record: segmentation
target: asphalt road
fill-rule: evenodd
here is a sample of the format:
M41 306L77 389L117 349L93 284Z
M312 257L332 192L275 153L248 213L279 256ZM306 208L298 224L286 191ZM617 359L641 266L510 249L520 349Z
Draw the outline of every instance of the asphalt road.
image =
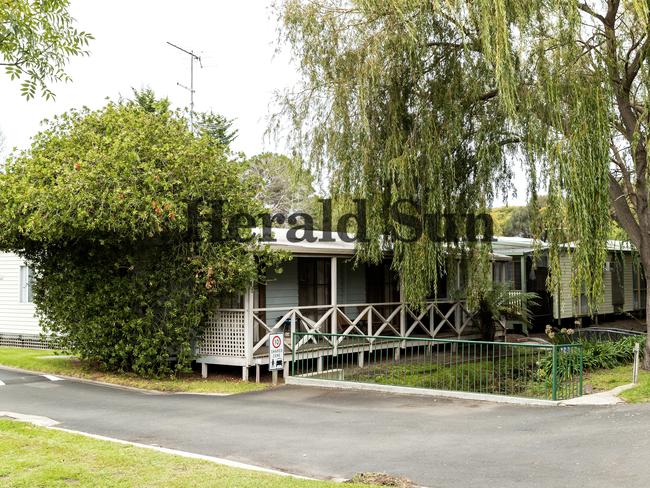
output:
M650 479L650 405L623 405L608 407L530 407L372 393L283 386L273 390L226 397L148 394L66 380L53 382L39 376L0 370L0 410L49 417L62 423L61 427L138 442L215 456L321 478L349 478L356 472L379 471L406 476L416 482L431 487L564 487L578 484L593 487L647 487Z

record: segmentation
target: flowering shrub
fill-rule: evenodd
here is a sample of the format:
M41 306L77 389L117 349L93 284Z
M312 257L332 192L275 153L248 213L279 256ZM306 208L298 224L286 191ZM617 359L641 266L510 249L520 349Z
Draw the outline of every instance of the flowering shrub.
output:
M74 111L55 118L33 140L32 148L11 158L0 176L0 250L18 252L35 270L34 299L44 330L59 335L63 347L85 359L96 361L111 371L132 371L144 375L167 375L190 366L193 344L202 338L204 319L220 296L241 291L250 283L263 278L266 268L277 265L280 257L254 242L212 242L209 222L201 221L194 239L186 239L188 201L226 201L231 212L255 215L263 210L254 198L258 190L256 182L245 176L246 162L233 157L221 141L205 132L191 133L183 114L172 112L164 100L149 99L147 103L128 101L107 104L103 109ZM199 210L203 219L209 218L210 207L204 204Z
M559 329L555 328L550 325L546 325L545 332L550 341L555 344L565 344L573 342L573 337L575 333L575 330L570 328L563 328Z
M645 341L645 336L629 336L616 341L592 341L581 339L576 341L582 345L582 366L584 370L611 369L617 366L631 363L633 359L633 350L636 343L641 344L641 351L643 355L643 345ZM580 351L573 348L568 349L560 348L557 358L557 370L559 378L578 373L580 366ZM543 377L552 378L552 355L548 354L539 362L540 373ZM558 340L557 332L553 340ZM563 342L554 342L559 345ZM573 333L566 335L570 337Z

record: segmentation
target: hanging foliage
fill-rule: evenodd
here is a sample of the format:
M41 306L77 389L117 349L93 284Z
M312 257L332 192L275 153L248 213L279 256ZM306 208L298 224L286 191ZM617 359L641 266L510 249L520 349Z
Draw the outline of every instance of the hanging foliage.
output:
M485 58L474 54L472 45L462 43L462 37L450 22L437 15L429 2L358 2L342 5L326 2L291 2L284 3L281 13L285 39L292 47L303 75L301 85L282 98L284 111L294 129L292 141L313 167L331 174L331 189L333 198L364 198L367 202L369 242L359 246L362 258L378 262L382 251L380 242L393 245L395 264L408 279L404 284L406 299L416 302L430 293L446 258L459 250L431 236L443 232L444 218L456 220L462 231L466 214L477 214L487 209L496 191L508 189L512 169L503 161L515 139L506 122L505 111L496 103L488 103L495 95L492 68ZM401 200L410 200L399 209L425 223L427 214L441 218L428 220L430 230L412 242L403 242L417 236L411 227L390 220L389 208ZM388 240L380 241L379 235L388 235Z
M471 213L487 207L497 191L510 191L512 165L522 161L530 182L528 190L534 203L539 188L548 192L548 221L533 223L539 235L543 229L550 240L551 288L560 280L559 255L567 236L572 236L573 292L585 292L592 309L603 299L603 267L607 257L605 247L611 212L637 249L646 272L650 271L650 220L647 185L650 65L649 6L646 0L399 0L313 1L286 0L279 9L282 41L289 45L302 75L301 85L281 98L283 119L290 121L295 149L305 155L312 164L331 173L333 192L361 195L370 201L371 224L368 232L376 238L386 231L384 205L405 198L416 198L420 212ZM426 234L413 243L395 245L395 264L408 279L404 283L409 300L421 298L427 293L448 248L428 241ZM373 240L362 249L370 259L379 253Z

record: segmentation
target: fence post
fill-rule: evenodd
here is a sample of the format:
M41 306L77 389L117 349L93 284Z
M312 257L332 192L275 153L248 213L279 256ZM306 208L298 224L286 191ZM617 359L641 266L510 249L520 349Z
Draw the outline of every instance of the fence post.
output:
M368 312L367 324L368 326L368 336L372 337L373 335L373 307L369 305ZM369 339L369 353L372 353L373 349L373 339Z
M407 316L407 310L405 302L405 295L403 283L403 279L400 279L399 295L400 303L400 311L399 315L400 329L400 335L402 338L406 336L407 322L406 324ZM402 348L406 348L406 341L402 340L399 347ZM395 351L398 353L400 351Z
M580 344L580 352L579 375L579 395L577 396L582 396L583 394L583 346L584 345Z
M330 257L330 303L332 310L332 314L330 318L330 325L332 337L332 341L334 345L333 351L335 355L338 355L338 349L339 337L335 334L338 334L338 317L337 286L337 257Z
M557 346L553 344L552 349L552 399L553 401L557 400Z
M633 376L633 384L637 384L638 382L639 361L640 351L640 344L637 342L634 347L634 355Z

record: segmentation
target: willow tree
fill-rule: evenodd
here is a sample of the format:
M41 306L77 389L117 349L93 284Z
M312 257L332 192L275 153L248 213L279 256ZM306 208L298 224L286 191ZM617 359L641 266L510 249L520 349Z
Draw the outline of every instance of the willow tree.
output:
M288 0L280 6L281 39L290 45L301 72L301 85L282 97L283 111L291 124L294 146L315 166L332 173L333 192L368 198L370 237L397 230L385 227L386 205L404 198L416 200L418 214L474 213L488 206L497 191L511 191L513 165L520 160L527 171L532 199L541 187L549 194L547 220L542 223L551 242L551 287L560 279L559 245L570 235L577 244L573 253L573 292L586 292L591 306L596 308L603 295L602 269L607 258L605 244L612 214L637 249L644 271L650 272L650 213L648 209L648 161L649 7L646 0L411 0L308 1ZM448 248L424 234L413 243L396 243L395 263L409 279L404 282L407 299L416 300L428 293ZM362 256L372 259L379 255L377 240L362 245ZM650 346L648 342L644 365L650 369Z

